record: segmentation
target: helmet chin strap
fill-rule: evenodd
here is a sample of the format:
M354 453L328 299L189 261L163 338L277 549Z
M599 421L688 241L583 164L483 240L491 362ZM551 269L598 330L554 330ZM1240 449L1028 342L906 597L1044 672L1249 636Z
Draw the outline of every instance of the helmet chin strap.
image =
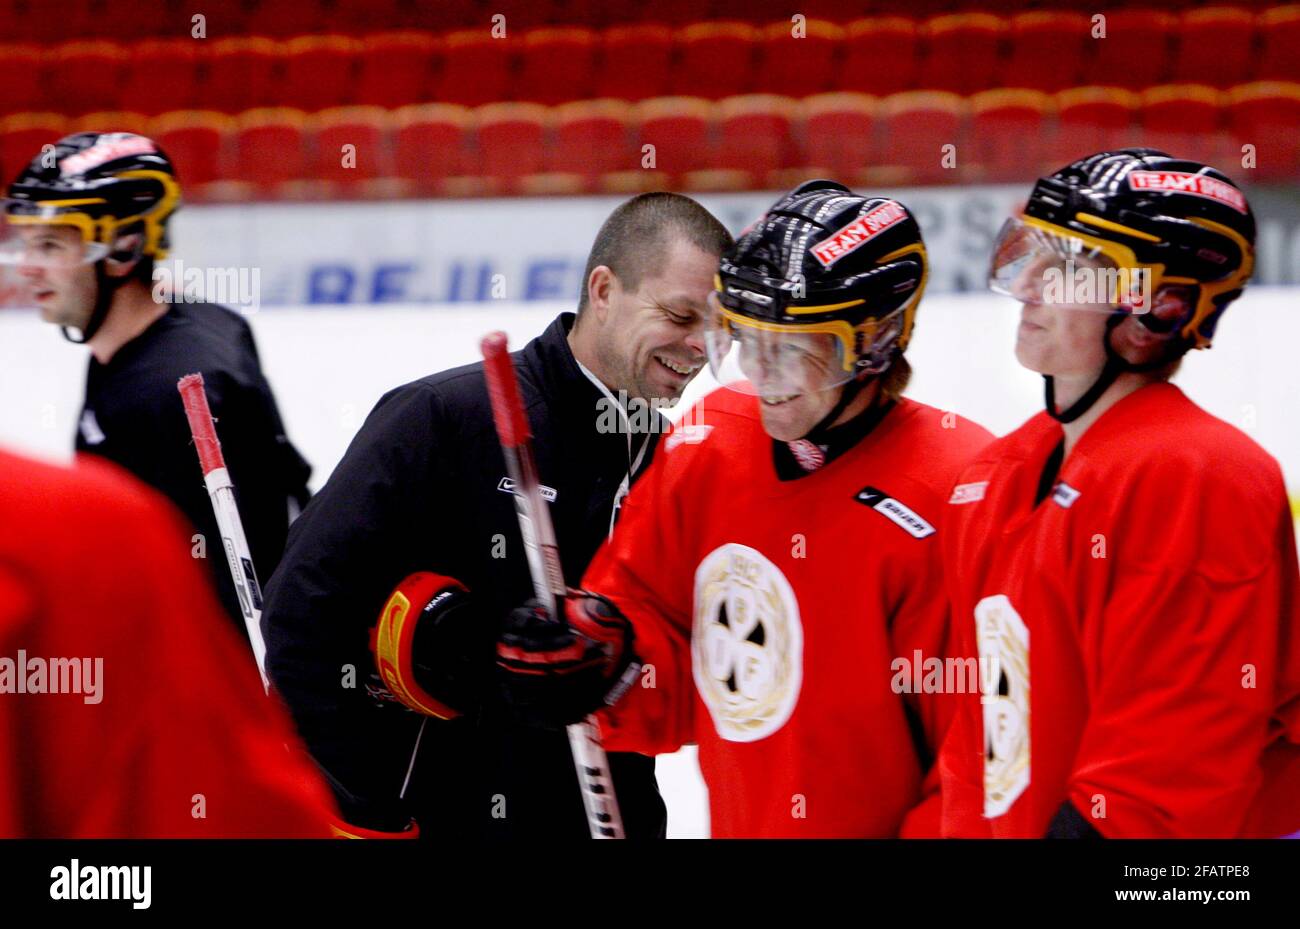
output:
M89 341L104 323L116 292L126 278L112 278L108 276L102 260L95 263L96 283L96 298L92 312L85 326L80 329L80 337L73 337L69 326L61 326L61 333L66 340L75 344L83 344Z
M1063 424L1073 422L1089 410L1122 373L1152 370L1161 367L1173 360L1179 353L1179 344L1172 340L1158 359L1150 362L1138 364L1127 361L1111 345L1111 334L1130 314L1118 310L1108 318L1103 339L1106 361L1097 379L1076 401L1064 410L1057 411L1055 399L1054 378L1050 375L1044 375L1046 412L1054 419Z
M820 444L819 440L845 410L856 398L870 380L870 375L862 374L845 383L840 397L831 409L802 439Z

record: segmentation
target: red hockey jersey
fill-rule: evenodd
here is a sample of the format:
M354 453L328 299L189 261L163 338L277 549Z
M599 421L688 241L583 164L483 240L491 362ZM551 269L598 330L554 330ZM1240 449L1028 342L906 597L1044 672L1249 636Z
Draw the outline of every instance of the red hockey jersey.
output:
M634 623L637 651L647 664L639 683L601 719L608 749L653 754L696 742L710 801L714 837L896 836L914 804L948 718L947 701L908 691L919 675L901 674L899 664L944 655L948 625L935 523L958 468L991 438L983 428L910 400L901 400L863 440L810 475L781 482L755 397L721 388L709 396L665 440L663 449L628 499L613 538L590 566L583 585L612 598Z
M0 765L0 838L201 837L326 837L333 808L323 781L298 747L285 710L264 694L250 653L231 628L194 553L190 534L160 498L112 466L83 459L75 470L41 464L0 452ZM207 557L222 557L219 540L208 540Z
M979 653L985 694L964 699L941 755L944 831L951 835L1042 837L1065 802L1106 837L1277 836L1300 830L1300 590L1292 522L1279 465L1244 433L1198 409L1177 387L1164 383L1141 388L1106 411L1080 438L1043 502L1033 505L1041 474L1063 431L1045 412L991 446L964 470L946 508L942 544L960 650Z

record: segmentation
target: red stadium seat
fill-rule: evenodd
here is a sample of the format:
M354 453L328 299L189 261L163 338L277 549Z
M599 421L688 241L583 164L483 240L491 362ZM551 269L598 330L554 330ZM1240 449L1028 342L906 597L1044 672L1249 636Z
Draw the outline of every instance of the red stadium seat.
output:
M550 153L549 170L584 176L591 184L601 175L608 172L634 169L639 163L639 154L631 148L630 105L618 100L600 100L570 102L554 109L555 141Z
M360 40L356 99L358 103L394 108L428 100L436 62L440 54L441 44L437 38L422 32L408 30L370 35Z
M282 57L283 85L275 95L275 103L307 110L317 110L350 102L356 86L354 72L358 50L357 43L349 37L340 35L307 35L292 39L284 47Z
M713 166L726 170L745 172L749 175L749 187L780 186L781 171L803 161L797 156L791 125L791 117L797 113L798 106L794 98L764 94L756 94L726 98L718 104L719 154Z
M405 28L408 17L407 3L402 0L334 0L326 21L332 30L369 39L365 34L385 30L397 31ZM443 28L455 28L460 24L443 21ZM446 3L440 3L439 7L445 7Z
M1253 74L1254 57L1255 17L1250 11L1232 6L1188 10L1183 14L1178 30L1178 48L1172 80L1198 83L1222 88L1248 80ZM1293 49L1293 54L1300 54L1300 50Z
M188 197L191 186L203 185L220 180L227 164L227 151L233 137L234 121L231 117L212 111L176 111L159 116L150 122L147 132L171 159L182 187L183 195Z
M1220 161L1224 138L1221 130L1222 96L1214 87L1194 84L1173 84L1151 88L1141 93L1140 114L1143 141L1146 145L1166 151L1175 156L1198 159L1212 164Z
M127 54L123 47L114 42L93 40L70 42L57 46L51 54L48 75L53 102L64 113L77 114L110 109L117 105L117 99L126 72Z
M505 192L515 190L520 176L543 172L547 149L550 111L540 104L507 102L488 104L480 107L472 114L477 152L471 173L493 179Z
M1112 150L1139 144L1141 140L1137 124L1140 97L1126 89L1115 87L1087 86L1060 91L1055 97L1057 116L1057 132L1052 144L1051 160L1054 167L1061 167L1091 153Z
M967 94L994 86L1000 51L1007 23L997 16L985 13L961 13L936 17L925 22L921 30L925 50L920 63L919 85L924 88Z
M1029 182L1039 175L1046 162L1048 153L1045 143L1045 128L1053 107L1052 98L1042 91L1019 88L1005 88L981 92L969 98L971 140L981 177L991 181L1006 182Z
M917 25L912 19L901 17L860 18L848 24L843 44L844 56L838 86L844 90L875 94L889 94L914 88L917 84L919 54Z
M420 193L435 192L446 178L463 174L466 161L466 143L471 112L464 106L434 103L402 107L392 114L394 171L396 176L413 182Z
M69 132L125 132L146 135L149 123L149 116L143 113L128 111L100 111L76 117L69 128Z
M659 170L674 178L709 166L712 159L712 107L708 101L695 97L670 97L648 99L633 106L633 120L637 128L638 163L643 170ZM652 162L646 162L645 145L654 145Z
M14 114L0 118L0 169L6 182L15 178L21 170L42 152L43 146L54 143L67 134L68 127L66 118L60 114L44 112Z
M481 28L490 25L490 14L484 10L489 8L494 13L498 11L500 4L496 7L485 8L481 0L438 0L432 3L427 0L417 0L399 7L410 21L403 23L404 28L412 28L432 32L442 32L448 30L464 30L473 27Z
M801 37L795 37L793 24L788 20L772 23L761 31L756 89L796 97L802 97L835 89L839 70L839 56L845 35L845 28L824 20L807 20Z
M955 181L958 171L944 167L947 146L954 145L958 169L965 164L962 156L963 128L967 108L964 100L955 94L938 91L914 91L892 95L882 101L880 115L884 144L881 158L885 166L894 169L888 175L906 183L938 183Z
M1178 21L1174 15L1155 9L1121 9L1105 11L1105 36L1089 40L1085 53L1083 73L1085 78L1099 85L1116 86L1139 90L1164 82L1169 76L1173 38Z
M241 114L236 119L232 168L224 175L230 179L255 184L264 195L275 196L277 187L286 183L303 179L306 173L306 157L303 133L305 114L295 108L258 108Z
M1082 13L1062 11L1032 11L1011 17L1009 32L1010 47L1007 60L1001 72L1001 83L1006 86L1030 87L1053 92L1079 84L1082 59L1089 43L1098 41L1091 38L1093 26L1091 19Z
M279 0L261 0L247 16L246 31L251 34L282 38L315 31L327 20L328 13L321 0L299 0L290 4Z
M1300 175L1300 84L1281 82L1256 82L1232 88L1228 93L1227 114L1230 130L1230 145L1227 157L1241 158L1243 145L1254 145L1256 166L1250 173L1262 180L1296 182Z
M309 141L311 159L308 173L312 178L355 186L361 182L391 175L388 142L389 114L384 108L369 106L346 106L323 110L308 117L304 128Z
M445 38L443 67L435 82L435 97L438 101L472 106L507 99L513 82L513 68L512 51L519 43L506 38L496 39L486 28L452 32Z
M205 107L231 113L259 106L270 101L277 86L277 67L279 60L279 46L267 38L250 36L210 39L207 80L199 89L199 99Z
M596 56L598 48L595 34L591 29L576 27L556 27L531 30L524 35L521 55L520 74L516 99L552 105L591 96Z
M1263 11L1258 20L1258 27L1263 44L1258 73L1259 78L1266 80L1300 81L1300 5L1288 5Z
M45 78L45 62L40 46L32 44L0 44L0 114L23 112L42 107L53 107L57 103L48 95L48 83Z
M206 48L203 42L186 39L145 39L130 45L127 74L119 94L119 101L130 105L134 109L151 115L192 107L197 98L202 50Z
M663 24L640 23L632 25L611 27L600 34L601 53L595 76L596 93L600 96L635 101L667 94L673 43L672 30Z
M747 92L752 85L753 69L759 34L756 28L746 23L726 21L697 23L686 27L675 36L680 59L670 81L674 94L706 96L715 99Z
M856 183L862 171L877 159L876 137L878 101L873 97L863 94L841 92L812 96L803 101L803 132L805 140L805 161L811 168L827 172L830 177L848 184Z

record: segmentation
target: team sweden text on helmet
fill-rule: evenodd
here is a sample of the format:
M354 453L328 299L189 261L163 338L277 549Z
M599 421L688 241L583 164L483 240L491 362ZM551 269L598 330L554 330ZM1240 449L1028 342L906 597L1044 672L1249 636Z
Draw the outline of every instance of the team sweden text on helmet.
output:
M101 244L110 254L122 251L121 238L139 233L140 239L131 246L132 257L147 257L157 260L166 257L168 247L167 222L179 205L179 187L171 161L150 138L126 132L82 132L60 139L52 148L38 153L8 188L4 217L11 228L32 225L64 225L80 230L84 242Z
M1171 335L1178 350L1210 347L1221 313L1241 292L1253 271L1256 224L1245 195L1230 178L1213 167L1150 149L1130 149L1100 153L1080 160L1036 182L1019 220L1041 231L1082 241L1119 267L1148 274L1155 294L1176 288L1185 296L1181 312L1174 315L1143 313L1136 318L1153 331Z
M859 196L834 181L808 181L785 196L744 233L720 263L715 294L721 334L735 340L764 337L779 341L812 334L835 341L837 371L827 371L824 386L831 387L865 374L881 373L906 348L927 277L928 260L918 225L906 207L893 199Z

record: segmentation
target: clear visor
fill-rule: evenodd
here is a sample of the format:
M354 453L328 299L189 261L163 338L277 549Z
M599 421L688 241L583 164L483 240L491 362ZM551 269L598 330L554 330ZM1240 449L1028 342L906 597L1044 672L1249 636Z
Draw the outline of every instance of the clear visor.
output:
M714 291L708 298L710 310L705 336L711 372L721 384L739 392L767 396L801 395L830 389L849 381L855 373L853 361L846 358L845 343L835 332L802 326L785 326L748 319L726 309Z
M72 221L72 216L53 210L33 210L32 205L21 201L7 201L3 208L3 220L0 224L0 266L66 268L99 261L108 254L108 246L98 242L89 241L81 226Z
M1108 313L1119 307L1125 307L1135 314L1148 313L1152 306L1152 276L1150 268L1122 266L1102 250L1098 242L1049 230L1014 217L1004 223L995 243L988 278L988 286L992 291L1012 297L1024 303L1056 306L1067 309L1088 310Z

